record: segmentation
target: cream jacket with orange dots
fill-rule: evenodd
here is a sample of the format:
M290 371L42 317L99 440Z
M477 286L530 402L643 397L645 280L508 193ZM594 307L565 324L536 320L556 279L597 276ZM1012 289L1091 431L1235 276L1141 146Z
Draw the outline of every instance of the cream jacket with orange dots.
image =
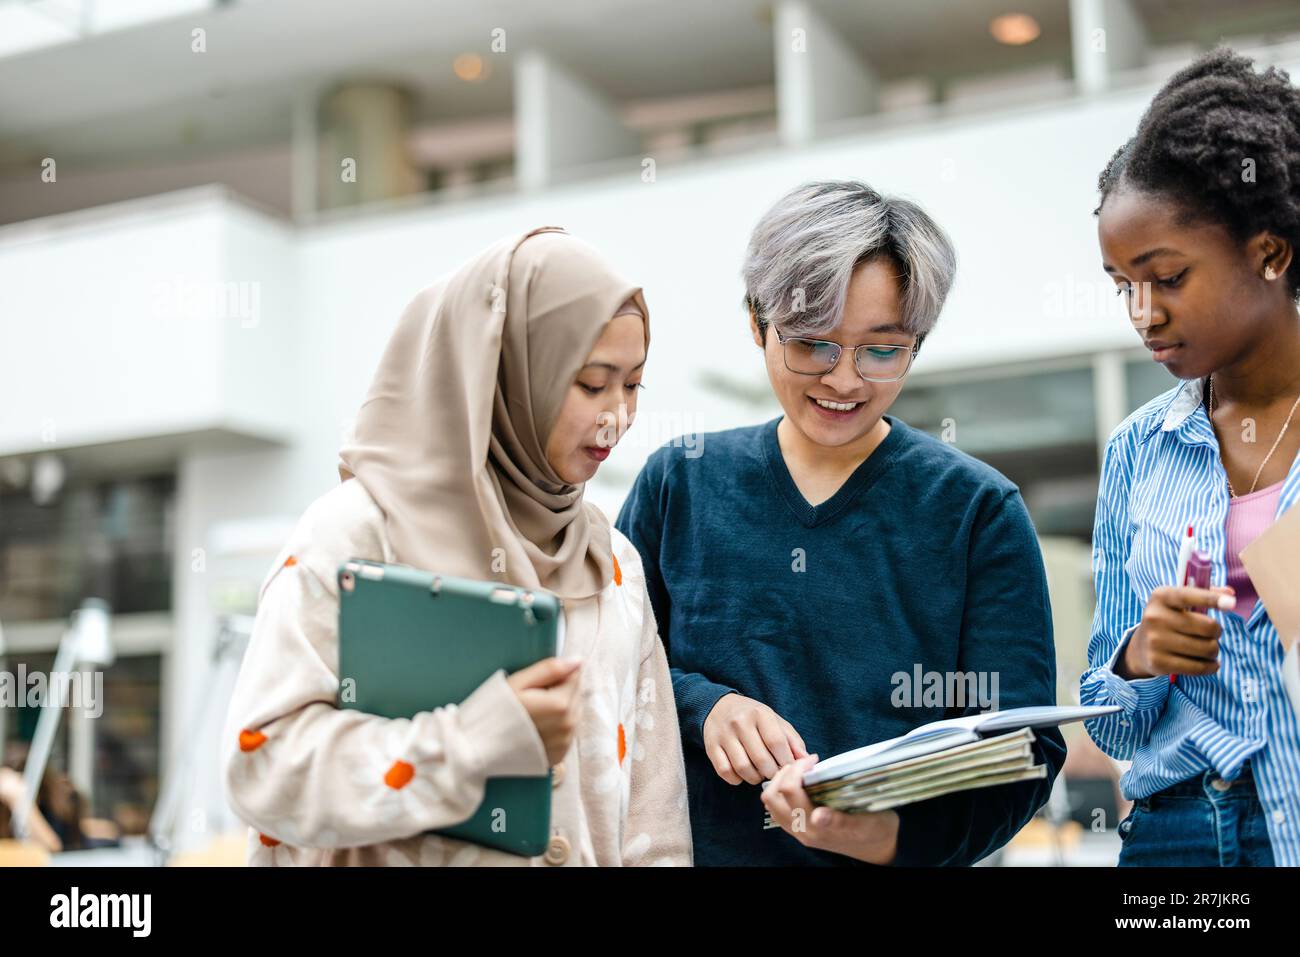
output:
M668 666L645 589L640 556L624 536L612 529L616 578L598 596L564 605L566 616L597 616L593 647L564 647L564 654L582 655L581 712L573 745L553 773L552 836L544 855L527 858L421 832L462 822L478 807L489 776L545 774L547 763L543 744L527 713L499 670L461 703L400 720L338 709L337 566L352 557L393 562L381 511L357 480L350 479L320 497L306 510L261 588L255 623L227 716L222 757L227 800L247 825L249 865L691 865L691 842L680 740Z

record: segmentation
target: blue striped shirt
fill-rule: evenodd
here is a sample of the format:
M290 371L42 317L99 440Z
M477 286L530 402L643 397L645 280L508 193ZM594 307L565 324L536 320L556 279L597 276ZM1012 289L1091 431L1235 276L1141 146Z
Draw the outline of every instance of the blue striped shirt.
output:
M1097 603L1088 650L1089 667L1081 677L1081 702L1086 705L1119 705L1123 710L1086 722L1091 737L1107 755L1133 763L1120 782L1127 799L1145 797L1210 768L1231 781L1250 760L1277 865L1300 866L1300 727L1282 684L1283 648L1261 599L1246 621L1233 612L1209 611L1221 624L1219 672L1208 676L1179 675L1174 685L1166 675L1125 681L1112 670L1155 587L1174 583L1180 542L1188 525L1194 526L1198 544L1213 560L1212 584L1225 585L1225 531L1229 494L1216 436L1202 403L1204 379L1184 382L1132 413L1111 435L1104 454L1094 530L1093 563ZM1300 459L1298 455L1282 487L1278 515L1300 500Z

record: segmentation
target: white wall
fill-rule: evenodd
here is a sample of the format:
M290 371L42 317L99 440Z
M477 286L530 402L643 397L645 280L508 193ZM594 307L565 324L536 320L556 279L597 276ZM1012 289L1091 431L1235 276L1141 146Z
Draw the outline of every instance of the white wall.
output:
M0 229L0 374L6 400L0 404L0 454L66 447L217 428L273 438L291 433L297 417L284 401L285 384L271 373L296 344L295 270L288 228L225 199L220 191L202 190L173 201L130 203L96 214L53 218Z

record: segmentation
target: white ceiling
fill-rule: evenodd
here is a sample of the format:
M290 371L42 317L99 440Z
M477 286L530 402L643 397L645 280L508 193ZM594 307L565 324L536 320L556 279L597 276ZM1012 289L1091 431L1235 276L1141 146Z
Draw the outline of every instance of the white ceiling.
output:
M630 100L757 86L773 82L771 6L761 0L564 0L555 3L521 0L242 0L231 5L90 37L82 41L0 58L0 163L53 154L106 163L187 152L203 153L286 140L294 95L352 78L392 79L413 90L420 120L455 119L509 113L511 104L511 62L526 47L543 48L615 99ZM1068 59L1068 0L810 0L886 78L987 72ZM1162 30L1231 18L1248 23L1290 21L1300 30L1299 0L1138 0L1143 16ZM990 18L1009 11L1028 12L1041 22L1043 36L1024 48L1001 47L987 33ZM476 51L486 60L490 75L478 84L459 81L450 68L455 55ZM191 31L200 26L207 32L207 53L190 52ZM507 53L490 53L491 30L506 30Z
M0 136L23 134L101 116L134 112L181 100L282 90L304 82L339 79L354 74L409 78L430 94L445 93L445 108L458 113L480 112L485 104L508 108L508 83L469 84L456 80L450 68L453 57L467 50L483 54L497 78L507 77L513 55L530 46L542 46L574 59L574 65L596 83L612 82L615 97L643 84L667 90L691 81L673 79L681 67L708 62L720 86L746 86L771 75L770 39L752 0L711 0L703 12L694 4L650 3L627 0L569 0L556 4L480 0L471 4L410 0L245 0L230 6L90 37L82 41L0 58ZM488 51L493 28L506 29L507 54L495 56ZM200 26L207 32L207 53L190 52L190 32Z

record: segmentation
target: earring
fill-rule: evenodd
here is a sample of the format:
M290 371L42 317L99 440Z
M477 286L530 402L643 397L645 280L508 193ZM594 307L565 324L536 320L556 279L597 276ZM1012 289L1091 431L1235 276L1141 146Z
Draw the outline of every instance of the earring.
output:
M1267 265L1264 274L1264 279L1271 281L1276 279L1277 275L1272 265Z

